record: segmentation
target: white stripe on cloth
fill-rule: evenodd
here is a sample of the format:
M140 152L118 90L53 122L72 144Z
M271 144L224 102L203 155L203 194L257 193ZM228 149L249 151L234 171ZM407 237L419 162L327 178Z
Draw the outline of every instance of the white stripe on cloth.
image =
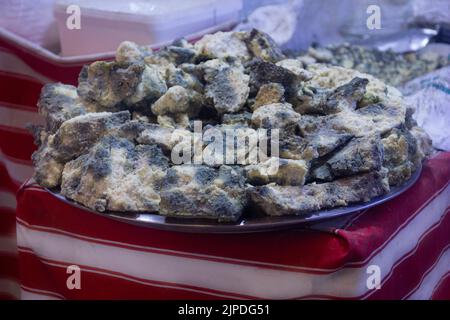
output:
M440 227L441 224L443 220L450 211L449 207L445 212L443 216L441 216L441 220L430 228L424 233L420 236L416 244L415 248L396 262L390 272L386 275L384 275L381 285L382 287L393 275L394 269L403 262L408 259L415 255L417 251L418 251L423 240L430 234ZM363 298L367 298L375 292L373 291L367 293Z
M196 293L204 294L220 298L231 299L247 299L240 296L229 294L222 294L215 292L199 289L195 289L187 287L183 287L178 285L164 284L159 282L145 281L133 278L129 276L115 273L113 273L110 271L104 271L92 269L85 267L83 267L82 271L85 272L111 277L123 280L148 286L155 287L185 291ZM58 263L49 261L41 258L40 262L49 266L67 269L67 264ZM34 254L34 252L30 250L26 249L19 249L20 252L25 253Z
M51 292L49 291L36 289L28 287L27 287L23 285L21 287L21 300L62 300L65 298L63 297L57 293Z
M146 252L151 251L164 254L175 255L182 255L200 259L213 260L218 260L221 262L241 264L251 264L259 267L280 268L311 272L331 272L334 270L319 268L303 267L292 265L280 264L264 262L252 260L247 260L227 257L214 255L210 255L190 252L186 252L175 250L139 245L91 237L60 229L42 226L31 225L25 221L18 217L15 219L20 223L32 229L45 232L61 234L92 242L119 247L125 247L129 249ZM48 192L40 187L28 187L25 189L48 194Z
M0 163L4 164L8 172L8 174L16 183L20 184L27 180L33 175L34 169L32 165L23 163L23 160L17 159L4 155L0 149Z
M450 271L450 244L442 251L439 257L436 261L423 276L419 284L407 295L407 299L412 300L427 300L431 298L434 291L437 286L440 282L443 277Z
M26 131L28 133L26 126L30 124L40 125L44 123L43 117L35 111L29 110L20 109L9 106L6 104L0 104L0 126L6 127L6 129L10 128L14 130L18 130L17 129Z
M32 68L19 58L15 55L9 52L2 48L0 48L0 71L4 71L21 75L29 77L34 79L44 84L47 83L54 82L54 81L46 77L32 69Z
M5 208L13 210L17 209L16 208L16 198L14 193L4 190L0 189L0 208Z
M419 213L433 201L437 197L441 195L444 191L448 189L450 185L450 179L445 185L438 190L434 192L434 194L429 197L413 214L409 216L407 220L402 223L384 242L379 248L375 250L363 261L354 262L347 265L350 266L358 266L367 264L373 257L377 255L379 251L380 251L390 242L397 236L399 232L405 228L410 222L414 220Z
M21 224L17 224L18 246L30 249L42 258L63 263L109 270L142 279L187 285L260 298L275 299L284 299L299 298L311 295L322 295L345 298L360 297L370 291L366 286L367 276L366 271L367 265L379 265L383 277L388 274L398 260L415 248L421 235L434 225L439 222L446 209L450 204L450 185L431 202L375 256L365 266L344 268L328 274L314 274L281 270L190 258L126 249L87 241L64 235L30 229Z
M0 278L0 293L3 294L7 294L17 299L20 299L20 287L19 283L15 280L8 278Z
M17 246L17 242L15 234L12 234L8 236L1 236L0 239L0 254L7 254L14 255L14 256L18 254Z
M444 282L445 281L449 278L450 278L450 271L445 275L444 275L436 285L431 296L433 299L434 293L435 295L436 290L440 289L440 287ZM439 297L438 298L439 300Z
M134 244L120 242L83 235L55 228L39 225L31 225L17 216L17 221L33 229L66 235L93 242L122 247L144 251L151 251L164 254L189 256L189 257L202 259L215 260L222 262L242 264L248 264L263 267L289 269L296 271L303 271L309 273L315 272L330 273L342 268L342 266L335 269L330 269L307 267L295 265L280 264L244 259L240 259L228 257L190 252L180 251L158 247L145 246ZM425 207L445 190L450 183L450 181L438 190L423 203L405 223L401 225L379 249L384 246L404 227ZM350 266L355 267L364 265L380 250L375 250L372 254L363 261L347 263L343 266ZM35 183L27 187L27 190L32 190L35 192L45 193L49 193Z

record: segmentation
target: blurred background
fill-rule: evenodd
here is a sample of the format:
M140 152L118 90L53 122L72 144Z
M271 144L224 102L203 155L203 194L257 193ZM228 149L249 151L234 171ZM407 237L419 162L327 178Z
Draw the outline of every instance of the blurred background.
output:
M306 49L311 43L326 44L352 40L368 36L397 32L415 23L429 23L433 24L450 20L450 1L446 0L270 0L231 0L227 1L205 0L136 0L130 1L110 0L3 0L0 3L0 28L4 28L28 40L53 52L65 56L112 51L122 40L133 40L142 44L153 44L164 43L175 38L199 35L211 30L236 28L241 29L256 27L271 34L277 42L287 49L296 50ZM378 5L381 10L381 29L369 30L366 25L368 15L366 11L369 5ZM76 28L77 14L81 15L80 25ZM79 12L74 11L74 6L80 8Z

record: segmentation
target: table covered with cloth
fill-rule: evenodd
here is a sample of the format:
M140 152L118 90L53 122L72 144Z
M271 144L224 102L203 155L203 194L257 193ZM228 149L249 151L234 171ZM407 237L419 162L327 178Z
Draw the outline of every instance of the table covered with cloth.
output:
M440 153L425 162L420 179L408 190L393 200L351 216L318 224L305 229L296 229L250 234L194 234L164 231L128 224L78 208L57 198L31 181L18 191L17 228L22 298L89 299L221 299L225 298L260 299L302 299L306 298L345 299L349 298L366 299L450 299L450 153ZM71 282L76 271L77 287Z
M64 59L20 37L0 28L0 299L20 299L20 285L19 281L16 238L15 232L16 226L16 199L15 194L22 183L33 175L33 167L31 161L31 155L35 148L32 136L26 126L31 123L38 124L43 123L43 119L38 115L36 105L41 89L44 84L58 81L71 84L76 84L78 74L83 65L93 60L92 58Z
M225 235L201 235L168 232L129 225L78 209L57 199L30 181L21 188L16 201L16 190L32 176L31 154L35 148L31 134L26 129L26 124L42 122L37 113L36 103L42 84L59 81L75 85L78 73L83 64L97 59L59 59L0 29L0 299L55 298L147 298L164 299L187 298L331 298L450 298L450 233L449 208L450 153L441 153L425 163L421 178L410 190L385 204L358 214L316 225L306 230L291 230L257 234ZM73 265L79 268L80 290L67 285L74 273Z

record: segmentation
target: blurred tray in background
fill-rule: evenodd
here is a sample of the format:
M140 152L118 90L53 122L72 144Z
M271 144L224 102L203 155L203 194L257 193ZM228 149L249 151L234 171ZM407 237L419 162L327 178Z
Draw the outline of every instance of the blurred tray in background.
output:
M231 0L227 1L209 0L186 1L182 0L158 0L152 1L136 0L129 2L118 0L102 1L58 0L55 7L55 16L57 20L60 38L62 56L73 56L103 52L114 51L122 41L126 40L135 42L141 45L155 45L172 41L190 34L198 33L206 29L211 29L224 24L234 24L238 22L243 4L241 0ZM78 5L80 12L79 29L69 29L66 24L70 15L66 11L68 6Z

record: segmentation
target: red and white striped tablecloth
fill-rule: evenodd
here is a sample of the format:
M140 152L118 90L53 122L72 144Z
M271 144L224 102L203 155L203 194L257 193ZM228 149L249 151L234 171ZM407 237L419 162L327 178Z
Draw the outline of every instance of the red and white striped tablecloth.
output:
M298 299L312 298L341 299L355 298L362 299L431 299L450 299L450 153L441 153L426 162L420 179L413 187L392 201L363 212L345 221L330 222L307 230L293 230L253 234L215 235L177 233L157 230L127 224L74 207L58 199L33 183L26 184L18 193L17 228L22 298L93 299L105 298L170 299L215 299L219 298ZM73 265L80 267L80 289L69 289L66 284L68 277L67 268ZM367 285L374 266L380 271L380 290Z
M58 81L75 84L79 71L86 60L61 59L44 50L0 28L0 299L20 299L20 290L18 276L17 248L15 231L16 227L15 217L16 199L15 195L20 185L32 175L33 170L30 158L32 153L35 149L33 138L26 128L27 124L32 123L40 124L42 121L37 112L36 104L43 84Z
M441 153L425 164L422 176L413 188L394 200L350 218L317 225L314 229L240 235L197 235L159 231L125 224L75 208L56 199L34 184L25 184L18 193L17 225L16 220L16 191L32 174L30 156L34 148L32 137L24 128L28 122L40 122L35 105L43 83L57 81L74 84L83 61L62 61L41 52L7 33L0 31L0 298L64 299L77 298L147 298L164 299L187 298L370 298L450 298L450 219L448 214L450 202L450 153ZM78 265L81 271L81 289L67 289L68 265ZM379 267L382 282L379 291L367 288L367 281L373 266Z

